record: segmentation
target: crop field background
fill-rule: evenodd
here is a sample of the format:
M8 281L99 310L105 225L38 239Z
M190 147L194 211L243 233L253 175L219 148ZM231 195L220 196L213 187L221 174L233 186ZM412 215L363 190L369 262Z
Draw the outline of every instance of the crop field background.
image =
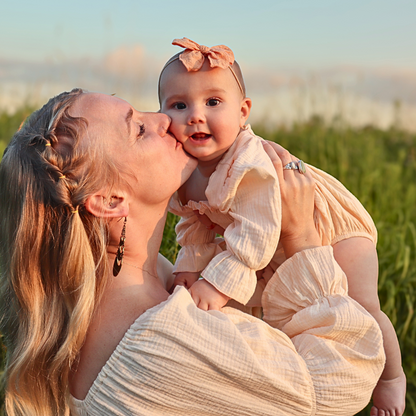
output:
M379 277L379 293L382 309L389 316L395 327L402 351L403 365L407 378L407 399L405 416L416 416L416 319L414 311L416 300L416 134L405 131L398 124L384 130L371 126L359 128L346 125L340 117L331 123L325 123L318 117L312 117L310 120L287 127L278 127L266 130L259 126L253 126L256 133L267 139L278 142L304 161L314 165L338 178L364 205L374 219L379 233L378 248L380 270ZM13 114L0 113L0 150L2 154L7 143L24 118L31 112L31 108L21 108ZM179 249L175 241L174 226L177 220L173 215L168 216L161 252L173 262ZM0 372L4 369L5 349L0 340ZM369 415L370 404L360 415ZM0 396L0 407L4 397Z

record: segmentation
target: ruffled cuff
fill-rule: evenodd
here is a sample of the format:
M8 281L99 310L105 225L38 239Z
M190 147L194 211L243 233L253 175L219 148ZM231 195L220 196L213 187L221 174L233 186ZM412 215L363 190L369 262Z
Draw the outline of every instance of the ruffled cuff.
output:
M277 270L268 283L263 293L262 300L265 321L275 328L282 329L292 318L298 312L312 305L322 303L327 296L347 296L347 280L344 273L334 258L332 246L324 246L301 251L284 262Z
M245 304L249 301L253 294L257 283L256 271L250 268L226 251L216 255L201 274L204 278L222 293L226 295L240 303Z
M186 272L199 272L205 269L205 268L211 260L215 256L222 251L217 243L207 243L205 244L196 244L188 246L183 246L179 252L173 269L173 273Z

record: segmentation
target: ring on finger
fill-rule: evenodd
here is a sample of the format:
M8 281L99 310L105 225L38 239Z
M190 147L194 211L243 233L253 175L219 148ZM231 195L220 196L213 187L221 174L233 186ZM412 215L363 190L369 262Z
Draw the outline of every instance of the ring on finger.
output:
M306 166L304 162L302 160L298 160L297 165L298 169L300 174L305 174L306 170Z
M299 168L298 164L297 163L292 161L293 162L290 162L283 167L283 170L298 170Z

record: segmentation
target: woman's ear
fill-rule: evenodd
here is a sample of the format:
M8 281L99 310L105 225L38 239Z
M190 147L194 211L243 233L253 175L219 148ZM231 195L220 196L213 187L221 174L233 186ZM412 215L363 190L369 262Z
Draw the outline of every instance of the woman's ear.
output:
M113 195L111 198L106 197L101 194L102 193L98 193L93 195L88 198L85 204L87 211L97 217L108 218L127 217L129 213L129 207L127 202L125 198L118 196Z
M240 123L240 127L243 127L245 124L250 114L251 109L252 105L252 102L250 98L247 97L243 99L241 103L241 112Z

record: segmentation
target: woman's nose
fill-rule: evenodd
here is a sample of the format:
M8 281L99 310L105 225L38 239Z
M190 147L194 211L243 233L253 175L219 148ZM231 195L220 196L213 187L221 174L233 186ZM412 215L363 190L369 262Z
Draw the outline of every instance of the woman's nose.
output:
M161 137L165 136L170 126L171 122L171 118L165 114L161 113L148 113L149 117L151 120L152 124L157 131L157 132Z

